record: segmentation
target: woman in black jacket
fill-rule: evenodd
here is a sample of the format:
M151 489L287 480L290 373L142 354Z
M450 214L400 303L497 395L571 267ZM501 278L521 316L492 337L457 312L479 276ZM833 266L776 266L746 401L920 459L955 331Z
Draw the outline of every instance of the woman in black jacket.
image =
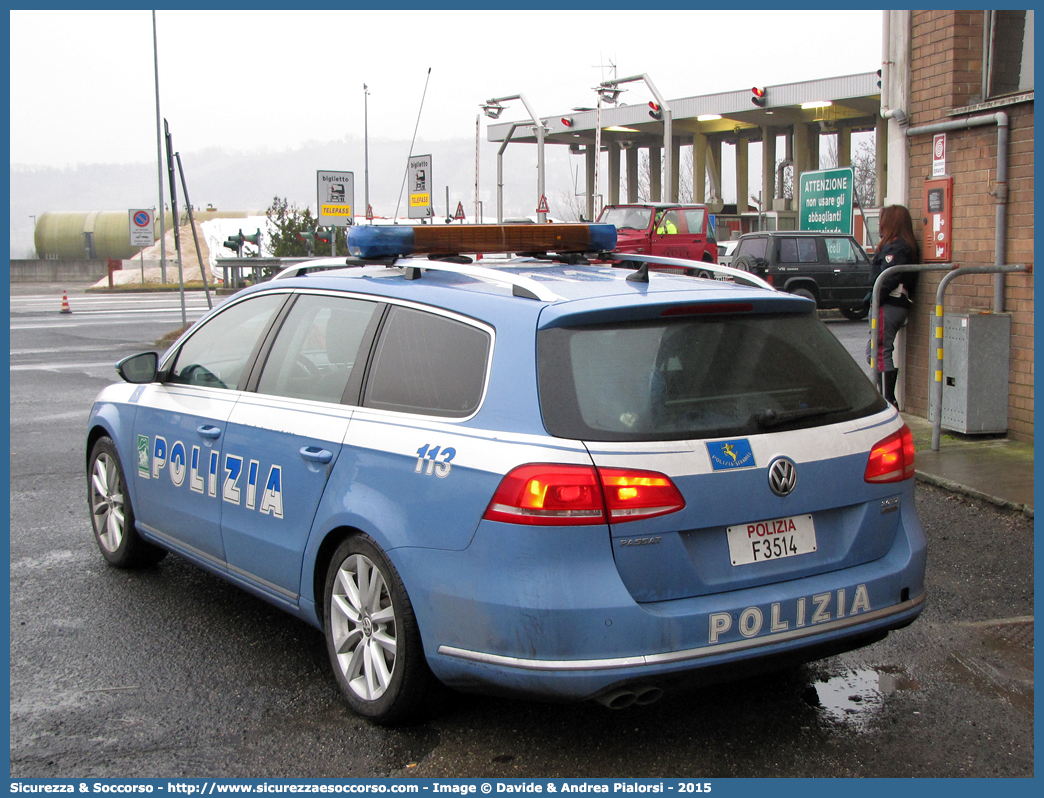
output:
M912 302L911 295L916 286L918 272L897 272L887 277L881 285L879 301L877 369L882 376L884 398L894 406L899 407L895 395L898 372L893 360L894 342L899 329L905 325ZM907 208L901 205L891 205L881 211L879 225L881 239L872 262L871 277L874 282L883 270L893 266L919 263L920 257L917 241L914 237L911 217Z

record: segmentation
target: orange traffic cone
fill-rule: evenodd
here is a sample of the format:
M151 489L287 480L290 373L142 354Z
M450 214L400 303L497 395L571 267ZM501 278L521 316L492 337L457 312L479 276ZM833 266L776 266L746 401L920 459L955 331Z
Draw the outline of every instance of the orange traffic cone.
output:
M72 312L68 301L67 294L65 290L63 290L63 295L61 311L59 311L63 314L68 314Z

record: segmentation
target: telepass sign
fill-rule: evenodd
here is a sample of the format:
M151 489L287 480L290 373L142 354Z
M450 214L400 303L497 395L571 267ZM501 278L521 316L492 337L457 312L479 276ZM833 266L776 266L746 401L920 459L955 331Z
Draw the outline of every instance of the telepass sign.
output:
M805 231L839 232L845 234L852 234L852 219L854 174L851 167L802 173L800 176L799 229Z
M318 216L317 221L318 226L349 226L353 224L354 188L354 174L350 172L326 171L317 171Z
M427 218L432 216L432 155L419 155L409 157L407 177L409 181L409 199L408 218Z

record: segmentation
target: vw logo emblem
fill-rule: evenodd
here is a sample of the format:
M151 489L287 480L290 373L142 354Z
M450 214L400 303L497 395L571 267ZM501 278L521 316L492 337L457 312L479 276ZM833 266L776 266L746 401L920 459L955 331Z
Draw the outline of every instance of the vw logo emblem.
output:
M789 458L781 457L771 463L768 472L769 486L774 494L781 497L789 495L795 489L797 482L797 476L796 465Z

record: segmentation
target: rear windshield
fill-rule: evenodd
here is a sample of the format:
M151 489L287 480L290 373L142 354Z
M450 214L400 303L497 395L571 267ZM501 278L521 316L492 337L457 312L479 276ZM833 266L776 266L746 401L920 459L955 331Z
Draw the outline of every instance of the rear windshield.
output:
M741 255L750 255L756 258L766 258L768 239L764 237L750 239L741 240L735 254L737 257Z
M846 350L814 314L736 315L541 330L538 339L540 394L544 425L553 436L598 441L664 440L750 435L776 430L820 426L869 415L884 409L886 404Z

